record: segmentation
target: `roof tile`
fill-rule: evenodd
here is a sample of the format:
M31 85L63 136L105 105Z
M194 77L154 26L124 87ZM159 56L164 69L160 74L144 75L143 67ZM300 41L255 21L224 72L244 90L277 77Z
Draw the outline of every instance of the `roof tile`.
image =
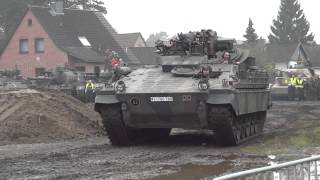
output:
M125 62L130 63L139 63L139 61L135 58L130 59L124 50L117 41L115 37L116 32L104 17L102 13L94 11L74 10L68 9L64 9L64 15L53 16L49 13L50 8L40 7L30 7L30 9L40 22L43 27L48 34L55 43L60 49L64 50L71 55L78 58L83 58L83 61L91 62L99 60L103 61L103 55L106 49L116 51ZM78 36L83 36L87 38L91 45L91 49L85 48L84 47L78 38Z

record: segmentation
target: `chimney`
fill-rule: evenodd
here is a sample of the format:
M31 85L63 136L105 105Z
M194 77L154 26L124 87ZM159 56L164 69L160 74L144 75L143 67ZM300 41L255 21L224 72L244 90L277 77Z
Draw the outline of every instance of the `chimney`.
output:
M63 0L56 0L56 1L51 3L50 6L51 6L51 10L50 11L53 16L62 15L64 15L64 12L63 5L64 7Z

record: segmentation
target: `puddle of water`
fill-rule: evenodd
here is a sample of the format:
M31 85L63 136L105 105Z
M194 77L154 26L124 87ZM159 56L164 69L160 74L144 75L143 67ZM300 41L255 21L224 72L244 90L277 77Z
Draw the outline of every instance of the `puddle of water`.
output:
M230 161L225 161L214 165L201 165L187 164L180 166L176 167L172 166L170 167L166 167L169 169L176 168L180 169L176 172L171 174L157 176L149 179L150 180L173 180L198 179L202 179L208 177L212 177L220 175L234 167Z

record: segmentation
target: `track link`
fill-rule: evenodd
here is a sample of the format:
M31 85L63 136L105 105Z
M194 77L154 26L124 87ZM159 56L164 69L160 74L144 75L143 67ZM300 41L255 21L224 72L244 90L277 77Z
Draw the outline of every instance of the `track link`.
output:
M147 128L143 129L133 128L126 127L124 123L122 118L122 114L120 104L113 104L109 105L101 105L97 108L102 118L102 122L110 140L111 144L117 146L127 146L145 142L151 140L157 140L165 138L169 136L171 129L169 128Z
M132 143L129 135L130 131L125 126L122 120L122 115L120 107L120 104L113 104L111 105L104 105L100 107L99 106L99 111L102 118L102 122L112 145L121 146L127 146L131 144Z
M224 106L209 106L208 122L211 129L215 130L215 136L216 140L219 145L228 146L234 146L249 140L250 139L257 136L262 133L265 120L266 116L266 111L252 113L239 116L236 116L231 107L226 105Z

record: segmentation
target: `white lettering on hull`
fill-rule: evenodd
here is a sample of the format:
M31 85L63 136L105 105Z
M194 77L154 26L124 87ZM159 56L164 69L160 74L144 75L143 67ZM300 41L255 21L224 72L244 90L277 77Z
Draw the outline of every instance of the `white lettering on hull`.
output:
M153 102L173 102L173 97L150 97L150 101Z

